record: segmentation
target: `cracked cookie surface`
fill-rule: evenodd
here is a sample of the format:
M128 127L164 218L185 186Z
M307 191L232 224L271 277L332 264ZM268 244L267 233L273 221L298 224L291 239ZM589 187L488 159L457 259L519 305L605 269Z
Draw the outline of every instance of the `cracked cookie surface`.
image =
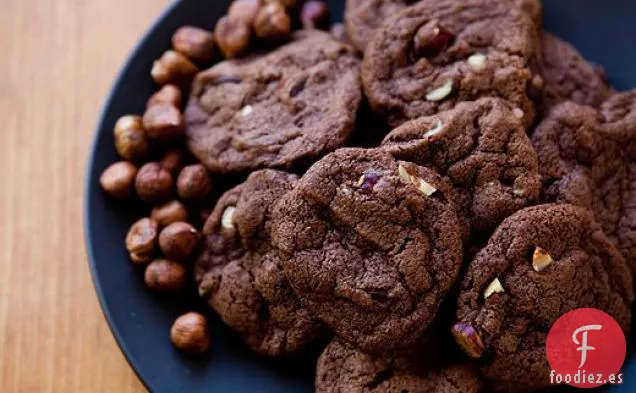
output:
M492 229L505 218L520 209L538 202L541 186L537 155L526 133L522 122L511 105L500 99L483 98L474 102L459 103L454 109L431 116L410 121L395 129L384 139L381 147L397 158L431 168L448 178L460 196L460 216L468 218L474 231Z
M445 367L433 369L427 369L423 360L423 355L415 353L392 355L370 355L356 349L350 345L334 339L326 348L318 360L315 385L315 393L474 393L482 392L482 383L475 370L467 365L450 365Z
M633 296L632 278L624 259L587 210L567 204L551 204L526 208L506 219L472 261L463 280L457 304L457 323L454 328L457 342L473 357L480 358L482 374L503 390L525 391L550 386L550 368L545 355L545 345L548 332L557 319L567 312L579 308L589 307L600 309L615 318L627 335L630 328Z
M374 34L385 20L412 5L418 2L418 0L347 0L345 11L345 23L347 35L354 47L363 53ZM539 26L542 14L542 6L538 0L509 0L528 13Z
M609 87L604 72L600 67L587 62L579 52L570 44L545 31L542 34L542 61L541 70L544 80L542 104L543 110L548 110L559 103L570 100L583 105L598 106L609 96Z
M571 102L566 102L554 107L534 132L532 140L539 157L540 171L544 179L544 198L545 202L568 203L589 209L626 258L633 272L636 272L636 198L634 187L636 181L636 167L633 163L636 158L636 117L632 108L636 109L636 93L623 93L614 96L603 105L601 111Z
M504 98L523 110L524 122L529 125L534 117L534 104L527 95L527 86L534 75L530 68L535 68L539 42L535 25L524 11L498 0L423 0L388 19L377 31L366 49L362 70L363 87L370 103L375 110L384 114L392 126L397 126L408 120L450 109L458 102L474 100L486 96Z
M224 61L199 74L194 82L192 94L185 112L187 123L187 144L193 154L214 173L233 173L265 168L289 169L296 164L306 165L322 155L343 145L353 130L362 95L359 78L360 64L352 48L335 40L329 34L316 31L305 31L294 34L294 41L269 53L244 59Z
M301 349L312 340L318 329L318 324L300 304L284 276L276 252L272 248L269 235L271 223L271 211L274 203L297 182L297 176L274 170L263 170L252 173L245 182L228 191L220 198L204 228L205 245L195 264L195 275L200 293L226 324L241 335L246 344L257 353L274 356L291 354Z
M284 271L299 298L317 317L344 339L369 352L377 352L410 345L419 339L435 316L442 300L457 278L462 256L461 231L454 203L444 192L441 177L432 170L396 160L384 151L351 148L337 150L312 166L301 179L296 188L281 199L275 208L272 238L282 260Z

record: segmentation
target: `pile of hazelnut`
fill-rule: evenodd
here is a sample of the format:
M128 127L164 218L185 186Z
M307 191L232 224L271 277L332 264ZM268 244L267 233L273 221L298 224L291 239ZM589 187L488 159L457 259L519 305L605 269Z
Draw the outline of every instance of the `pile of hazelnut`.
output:
M132 263L145 265L144 282L150 290L166 293L172 293L184 290L188 281L190 266L201 237L199 230L211 212L208 205L214 182L207 169L188 154L184 141L186 126L183 114L184 99L193 80L201 67L210 66L217 47L227 59L244 54L252 44L259 41L276 42L288 38L294 27L319 28L328 26L328 9L322 1L313 0L234 0L227 14L217 22L214 33L198 27L184 26L176 30L172 38L172 49L168 50L154 63L150 73L159 90L149 98L144 115L124 115L114 124L114 145L121 160L109 166L101 175L100 183L104 191L118 199L137 199L151 207L150 216L141 218L132 225L124 241ZM202 353L208 349L210 341L206 319L201 314L190 312L176 319L171 330L172 343L179 349L193 353Z

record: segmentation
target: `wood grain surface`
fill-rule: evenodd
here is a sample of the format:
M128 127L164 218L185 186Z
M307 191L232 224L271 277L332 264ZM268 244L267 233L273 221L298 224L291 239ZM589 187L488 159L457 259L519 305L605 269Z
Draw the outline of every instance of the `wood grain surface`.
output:
M88 269L83 241L82 220L83 179L89 147L100 110L117 72L141 35L169 4L168 0L2 0L0 8L0 202L0 393L45 392L120 393L145 391L117 347L99 307Z

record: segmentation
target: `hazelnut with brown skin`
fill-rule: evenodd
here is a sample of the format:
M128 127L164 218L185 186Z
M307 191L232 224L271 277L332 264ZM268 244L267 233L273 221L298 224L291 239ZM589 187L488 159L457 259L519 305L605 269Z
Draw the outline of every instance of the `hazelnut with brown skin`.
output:
M183 137L186 128L184 116L179 109L171 104L165 103L158 103L149 107L146 111L142 119L144 128L147 134L150 138L165 141L169 141Z
M174 193L174 181L172 175L158 163L154 162L146 164L140 168L137 174L135 182L135 187L137 194L142 201L155 204L163 203L171 199Z
M233 58L243 53L248 48L251 36L250 26L244 21L240 19L235 19L228 16L223 16L217 23L215 29L215 37L220 50L226 58Z
M151 214L151 218L157 222L160 228L163 228L175 222L184 221L188 221L188 211L181 202L175 200L156 207L152 210Z
M175 347L186 352L194 354L199 354L207 351L210 345L209 329L205 317L198 313L190 312L179 317L174 323L171 329L171 341Z
M274 40L287 37L291 31L291 21L284 6L278 2L268 2L258 12L254 21L253 26L256 35L261 38Z
M277 2L281 4L288 9L292 9L298 7L299 3L300 5L301 0L265 0L267 4L268 3Z
M172 38L173 48L178 52L184 55L195 62L207 62L211 60L214 52L214 35L210 32L201 28L193 26L183 26L176 30Z
M169 84L160 88L160 90L153 94L150 98L147 103L147 108L151 108L150 107L160 103L169 104L177 108L180 108L182 103L182 93L179 87Z
M193 253L196 248L200 238L198 231L190 224L186 222L174 222L163 229L159 235L159 246L166 258L176 261L184 261Z
M181 171L177 179L177 192L180 198L184 201L194 203L202 202L209 194L213 185L212 180L206 168L200 164L194 164L196 165L185 166Z
M156 221L149 218L142 218L133 224L129 230L125 241L127 250L129 251L131 258L135 263L144 263L149 261L152 257L156 248L158 231L158 225Z
M303 28L310 29L318 29L327 27L329 20L329 13L327 5L323 1L315 0L309 0L304 2L301 9L300 16Z
M183 266L175 262L164 259L158 259L151 262L146 268L144 276L145 283L148 288L160 292L176 292L180 290L185 286L187 279L187 272Z
M162 55L160 59L156 60L153 65L151 71L151 75L154 81L159 85L172 84L184 87L188 86L198 72L198 68L185 56L173 50L168 50Z
M119 118L115 124L114 129L114 140L116 149L118 153L124 160L136 162L142 162L147 159L151 150L151 145L144 130L141 117L133 115L126 115Z
M113 164L104 170L100 178L100 184L104 191L105 191L113 197L122 199L127 198L132 194L134 187L133 187L138 170L133 164L125 161L121 161Z
M183 149L173 149L164 153L160 161L159 161L163 168L167 170L172 174L176 176L181 170L183 168L186 157L185 158L186 154Z
M259 10L263 4L263 0L234 0L231 4L228 10L228 15L230 19L241 20L245 22L246 24L251 26Z

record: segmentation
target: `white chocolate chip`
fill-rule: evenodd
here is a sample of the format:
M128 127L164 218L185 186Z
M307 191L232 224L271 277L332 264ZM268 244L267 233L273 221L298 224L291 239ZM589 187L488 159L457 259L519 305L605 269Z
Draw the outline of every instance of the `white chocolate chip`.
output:
M452 91L453 85L453 81L449 79L441 86L429 92L426 96L426 100L431 101L438 101L442 100L448 96Z
M430 137L435 135L442 131L444 127L443 123L439 120L437 120L437 124L435 128L432 129L427 131L424 136L426 137Z
M431 196L433 194L438 190L422 179L419 179L419 190L427 196Z
M221 226L226 229L233 229L234 227L233 220L233 216L235 211L235 207L233 206L228 206L223 212L221 222Z
M525 114L523 110L515 107L513 110L513 115L518 118L521 119L525 116Z
M246 117L250 115L253 111L253 107L250 105L245 105L241 110L241 116Z
M466 60L471 68L476 72L480 72L486 69L486 56L482 54L477 53L472 55Z
M360 187L364 184L365 180L365 175L363 174L359 179L357 183L356 182L356 187Z
M487 299L492 295L495 293L504 293L505 291L498 278L495 278L488 286L485 290L484 293L484 298Z
M407 182L416 186L418 190L427 196L430 196L435 193L437 189L422 179L413 175L409 174L407 170L401 165L399 165L398 170L399 177L403 180Z
M401 164L398 167L398 173L401 179L405 180L403 181L411 182L411 176Z
M537 246L534 251L533 256L532 264L533 268L536 272L540 272L549 266L554 262L552 258L546 250L542 248Z
M513 194L517 196L523 196L525 195L525 191L522 189L514 188L513 190Z

